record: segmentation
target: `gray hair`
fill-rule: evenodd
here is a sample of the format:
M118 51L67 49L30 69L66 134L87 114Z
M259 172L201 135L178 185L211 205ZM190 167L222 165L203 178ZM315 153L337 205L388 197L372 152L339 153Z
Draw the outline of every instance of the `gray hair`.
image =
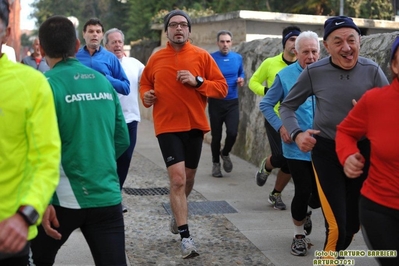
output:
M34 38L32 38L32 45L34 45L35 41L38 40L39 40L40 43L40 40L38 36L34 36Z
M219 40L220 35L229 35L231 38L232 40L233 36L232 33L230 31L226 30L220 30L217 34L217 43Z
M298 53L299 52L300 46L299 44L301 40L306 39L312 39L316 40L317 46L318 51L320 51L320 42L318 36L315 32L311 31L304 31L300 33L296 39L295 44L295 49Z
M124 44L125 37L124 39L124 35L122 31L116 28L113 28L105 32L103 39L103 43L104 47L107 43L108 44L109 39L108 38L110 34L117 32L121 34L122 40Z

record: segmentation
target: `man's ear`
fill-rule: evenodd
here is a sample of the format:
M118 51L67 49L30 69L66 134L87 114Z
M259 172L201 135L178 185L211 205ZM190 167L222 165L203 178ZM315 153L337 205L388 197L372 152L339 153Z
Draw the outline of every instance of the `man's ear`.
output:
M5 31L5 34L1 44L0 45L2 44L6 44L11 33L11 28L12 27L8 26Z
M10 38L9 37L11 34L11 28L9 25L6 30L6 38Z
M80 40L78 39L76 39L75 48L75 53L77 53L80 47Z
M326 40L324 40L323 43L324 46L328 53L329 53L329 46Z
M390 63L391 71L394 73L392 74L396 74L393 76L397 77L399 73L399 66L398 61L396 57L396 55L398 52L398 50L395 54L395 56L393 60L392 59Z
M40 44L39 45L40 53L42 57L45 57L46 54L44 50Z

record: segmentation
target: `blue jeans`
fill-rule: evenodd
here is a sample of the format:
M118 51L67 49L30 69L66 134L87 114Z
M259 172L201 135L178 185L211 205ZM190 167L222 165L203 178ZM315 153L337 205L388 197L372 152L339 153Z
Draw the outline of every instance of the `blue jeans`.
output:
M129 169L132 156L136 144L137 136L137 131L138 121L133 121L129 123L127 123L128 130L129 132L130 144L128 148L117 160L117 171L119 179L120 185L120 189L122 190L123 185L126 179Z
M33 260L36 266L42 266L53 265L55 260L56 255L61 246L66 242L70 235L75 229L80 228L90 248L94 261L96 265L103 265L126 266L125 246L124 224L121 203L115 206L94 208L76 209L70 209L58 206L54 206L60 226L57 230L62 236L61 240L54 239L48 236L41 225L38 228L38 235L31 243L31 248Z

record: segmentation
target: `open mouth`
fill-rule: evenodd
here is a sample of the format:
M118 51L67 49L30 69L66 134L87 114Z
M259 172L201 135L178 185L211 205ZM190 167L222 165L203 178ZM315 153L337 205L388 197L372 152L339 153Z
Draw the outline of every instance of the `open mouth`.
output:
M346 55L341 55L344 59L349 60L353 60L354 57L353 54L344 54Z

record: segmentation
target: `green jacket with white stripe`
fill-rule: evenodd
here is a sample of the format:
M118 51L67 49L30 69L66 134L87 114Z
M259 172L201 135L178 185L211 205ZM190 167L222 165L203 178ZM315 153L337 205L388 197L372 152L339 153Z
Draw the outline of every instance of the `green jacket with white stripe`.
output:
M70 58L65 61L60 61L49 71L45 73L53 91L62 145L61 167L60 182L53 197L52 204L73 209L113 206L121 203L121 196L116 164L116 159L129 147L129 138L127 128L118 97L111 83L102 75L98 72L85 66L75 59Z

